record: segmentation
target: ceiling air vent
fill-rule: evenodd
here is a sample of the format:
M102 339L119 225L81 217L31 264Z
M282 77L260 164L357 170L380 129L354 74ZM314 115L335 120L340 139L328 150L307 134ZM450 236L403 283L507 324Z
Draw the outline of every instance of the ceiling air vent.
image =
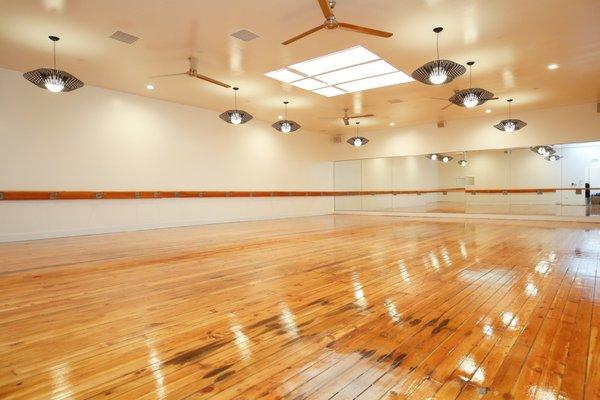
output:
M111 38L127 44L132 44L138 40L140 39L137 37L121 31L116 31L109 37Z
M402 102L404 101L401 99L392 99L388 100L388 103L393 104L403 103Z
M231 36L232 36L246 42L248 42L259 37L258 35L248 30L244 29L231 34Z

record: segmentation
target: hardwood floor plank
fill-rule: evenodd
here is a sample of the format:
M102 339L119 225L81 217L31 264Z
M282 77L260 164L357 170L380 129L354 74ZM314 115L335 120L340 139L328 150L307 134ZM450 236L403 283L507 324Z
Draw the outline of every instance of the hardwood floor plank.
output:
M600 392L598 333L600 326L600 228L592 224L505 221L422 219L342 215L214 225L0 244L0 398L5 399L186 399L206 398L243 400L293 398L337 399L422 398L596 398Z

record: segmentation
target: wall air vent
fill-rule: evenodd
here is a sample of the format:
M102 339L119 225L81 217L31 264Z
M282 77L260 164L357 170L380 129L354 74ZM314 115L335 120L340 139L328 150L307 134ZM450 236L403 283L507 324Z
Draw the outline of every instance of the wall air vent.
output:
M255 39L260 37L258 35L248 30L245 29L232 33L231 36L232 36L243 41L248 42Z
M109 37L111 38L127 44L132 44L138 40L140 39L137 37L121 31L116 31Z

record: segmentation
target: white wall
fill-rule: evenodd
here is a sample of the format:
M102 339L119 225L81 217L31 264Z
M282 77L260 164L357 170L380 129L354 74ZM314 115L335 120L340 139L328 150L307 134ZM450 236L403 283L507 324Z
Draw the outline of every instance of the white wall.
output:
M131 190L321 190L333 190L333 172L330 137L306 130L287 136L279 134L266 122L253 120L242 126L234 126L221 121L216 112L88 86L73 92L55 95L31 85L17 72L0 69L0 85L4 94L0 97L0 190L89 190L96 191ZM325 197L301 198L108 200L94 201L0 201L0 241L225 221L323 214L333 212L333 199Z

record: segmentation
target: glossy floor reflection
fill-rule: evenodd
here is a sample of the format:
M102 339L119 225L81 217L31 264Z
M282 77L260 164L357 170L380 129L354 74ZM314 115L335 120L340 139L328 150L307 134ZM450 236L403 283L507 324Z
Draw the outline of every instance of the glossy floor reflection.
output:
M225 399L299 398L332 399L429 398L448 399L600 399L600 348L597 341L600 324L600 225L511 221L443 220L341 215L169 229L16 243L0 245L0 399L77 399L81 398L156 399L206 398Z

